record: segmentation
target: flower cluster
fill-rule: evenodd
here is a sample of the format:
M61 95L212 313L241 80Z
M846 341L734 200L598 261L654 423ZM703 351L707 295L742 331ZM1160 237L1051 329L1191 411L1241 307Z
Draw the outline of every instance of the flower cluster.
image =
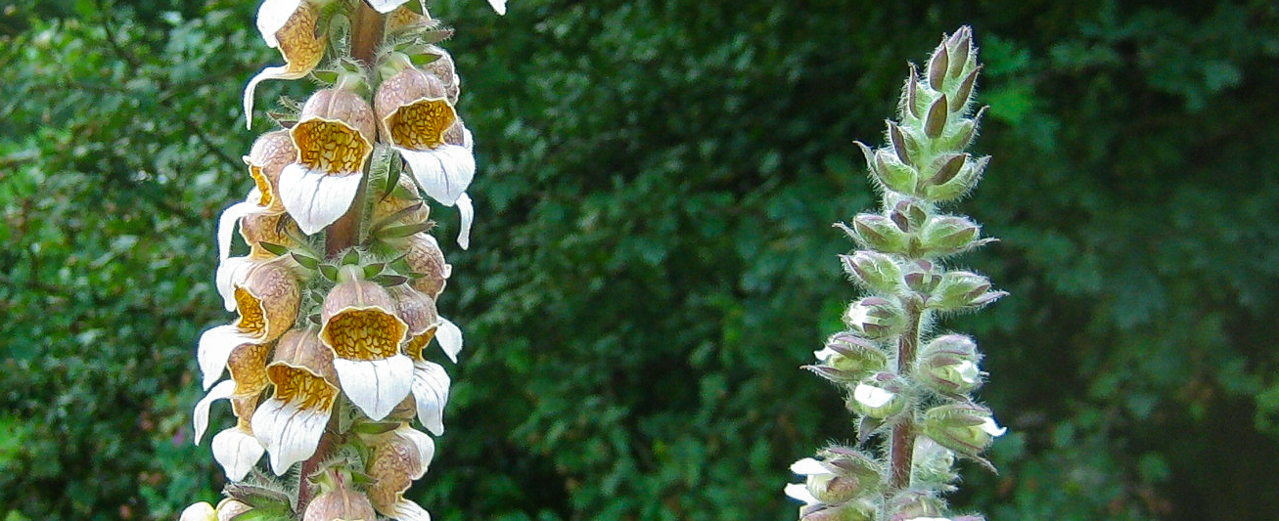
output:
M203 439L214 402L228 400L237 422L212 436L212 453L228 477L227 498L216 507L200 502L184 511L182 520L230 519L252 510L254 519L373 519L377 514L397 520L428 520L427 511L403 497L413 481L424 475L436 450L431 436L412 428L415 421L436 437L444 433L443 416L451 381L436 352L455 363L462 346L462 330L438 314L437 301L452 271L430 229L428 199L461 209L460 246L467 247L473 210L466 192L475 171L471 135L456 111L461 82L449 53L436 45L451 33L428 16L423 4L397 0L265 0L258 12L257 24L267 45L279 49L287 65L265 68L247 84L244 100L246 119L251 122L254 90L262 80L316 77L331 84L313 93L294 115L274 118L281 128L261 134L244 158L253 186L245 200L226 209L219 220L216 284L226 310L237 314L236 320L203 332L196 352L206 395L194 406L195 443ZM379 28L366 56L357 56L355 31L362 22ZM243 256L232 256L236 229L248 249ZM327 57L330 68L316 69ZM504 4L490 0L500 13Z
M796 462L790 469L805 480L785 487L785 494L804 503L798 516L805 521L978 521L981 516L948 516L942 495L954 489L956 456L968 458L994 469L980 454L1006 430L995 423L991 410L975 402L971 394L984 382L980 354L973 339L959 334L935 334L930 330L938 315L978 309L1006 295L977 273L945 269L943 260L991 241L980 237L980 228L967 217L944 213L941 207L974 189L988 161L963 152L975 137L982 110L972 116L975 81L980 70L969 27L945 38L931 56L922 79L913 66L901 96L898 121L888 122L886 147L874 150L860 143L872 179L882 194L882 211L855 215L850 225L837 223L861 248L839 258L845 271L868 295L851 303L842 318L848 329L832 336L807 368L841 387L848 397L848 409L858 417L859 439L855 447L834 446ZM871 440L878 440L883 450L866 450Z

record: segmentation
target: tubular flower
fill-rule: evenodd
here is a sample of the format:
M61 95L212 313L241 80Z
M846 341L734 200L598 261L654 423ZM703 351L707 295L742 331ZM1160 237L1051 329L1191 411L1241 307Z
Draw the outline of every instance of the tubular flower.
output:
M222 465L230 479L240 481L261 457L265 449L254 437L248 420L252 416L260 395L267 387L266 363L276 343L272 342L263 344L243 344L233 349L226 363L232 378L214 387L196 406L193 416L195 431L195 443L199 444L208 425L209 410L213 401L225 398L232 399L233 409L238 420L237 425L222 431L213 437L212 446L215 460Z
M399 313L409 327L409 338L403 349L413 362L413 378L411 390L419 420L428 431L437 436L444 434L443 410L448 400L451 381L443 366L426 360L423 354L424 349L436 335L442 323L436 312L434 300L418 291L404 286L399 286L393 290ZM445 337L460 339L460 330L456 336L446 333ZM455 357L456 350L450 356Z
M376 283L358 279L357 268L340 273L341 282L330 291L323 304L320 339L335 355L334 366L343 391L352 402L374 421L384 419L412 390L413 360L400 352L400 346L407 337L407 325L395 313L395 306L387 291Z
M397 224L401 225L425 223L429 219L430 210L418 194L412 180L402 175L399 180L397 185L390 193L383 197L377 198L372 208L372 222L382 225Z
M324 56L327 39L324 34L316 33L319 22L319 7L308 0L267 0L260 6L257 16L257 26L268 46L279 50L287 65L275 67L266 67L250 80L244 92L244 108L247 128L251 128L254 91L260 82L270 79L294 80L304 77L316 67Z
M321 493L307 505L302 517L302 521L371 520L376 519L376 514L372 505L368 498L362 493L352 489L349 485L350 478L341 472L329 471L321 482Z
M229 256L232 232L237 222L244 222L243 227L251 217L258 221L283 214L285 209L279 195L279 177L284 167L295 160L297 155L288 131L280 130L261 135L253 144L250 154L242 158L248 166L255 186L245 201L228 207L220 216L217 233L220 263L225 262ZM285 230L281 229L267 240L276 244L285 244L277 241L292 241L283 235ZM257 257L268 257L272 255L258 247L252 250L250 256ZM253 245L253 241L246 236L246 241ZM278 226L279 219L274 219Z
M197 356L203 375L203 382L206 389L218 380L234 349L242 344L267 342L279 338L295 321L300 303L300 284L290 266L286 264L287 258L280 258L272 261L253 263L240 283L233 283L231 292L240 317L234 324L215 327L204 332L200 338Z
M367 465L367 475L377 480L368 490L368 495L375 509L384 516L400 521L429 521L430 515L416 503L403 498L403 494L408 490L412 482L425 474L434 455L435 447L430 437L405 425L383 435L373 445L373 451Z
M319 90L304 104L299 122L289 131L298 154L296 160L284 167L279 179L280 197L284 206L303 232L310 235L333 223L349 209L362 179L364 165L372 150L372 141L376 132L372 111L360 95L343 88Z
M458 206L462 218L458 242L464 249L469 245L469 234L473 213L471 202L465 192L474 176L476 166L472 152L473 145L470 131L462 124L448 98L444 80L429 71L407 66L393 76L385 80L378 89L374 104L382 135L403 157L427 195L446 206ZM450 73L449 82L453 82L457 75Z
M267 377L275 389L272 397L259 405L252 417L253 433L269 453L272 471L279 476L295 463L307 459L314 453L325 430L339 391L332 365L332 352L320 345L313 328L292 330L282 338L276 351L275 359L267 368Z

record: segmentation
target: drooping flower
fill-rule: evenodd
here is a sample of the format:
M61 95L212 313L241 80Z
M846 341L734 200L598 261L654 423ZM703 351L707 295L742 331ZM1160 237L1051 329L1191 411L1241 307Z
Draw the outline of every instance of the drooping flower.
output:
M197 356L203 376L203 382L206 389L220 377L234 349L245 344L261 344L277 339L292 326L296 318L301 296L300 283L286 257L248 265L241 282L232 283L230 292L240 318L233 324L215 327L204 332L199 341Z
M473 208L466 191L474 176L475 162L472 151L473 145L471 134L462 123L448 97L445 82L430 71L417 68L400 60L401 71L383 81L376 94L374 105L382 135L402 156L427 195L446 206L457 206L462 216L458 242L464 249L468 247ZM456 76L450 69L448 81L453 82Z
M284 167L296 160L297 154L288 131L280 130L264 134L255 141L248 156L243 158L248 167L255 186L245 201L231 206L224 210L220 217L217 232L220 265L229 258L232 233L237 223L242 223L242 235L246 233L245 227L251 218L256 225L256 241L248 236L244 237L251 247L250 257L262 258L273 256L254 243L264 240L277 244L285 245L292 240L287 234L287 228L292 222L280 219L279 215L284 213L285 209L279 195L279 178ZM259 224L270 220L276 227L274 234Z
M361 492L353 489L350 485L351 478L346 472L330 469L319 480L321 491L307 506L302 517L302 521L372 520L377 517L370 500Z
M254 91L260 82L270 79L282 79L289 80L302 78L311 72L323 58L328 38L318 31L320 8L307 0L265 0L258 10L257 26L269 48L278 48L286 62L284 66L266 67L250 80L244 91L244 108L247 128L251 128Z
M366 469L369 476L378 480L368 488L368 496L376 510L383 515L399 521L430 521L430 515L416 503L403 497L413 482L425 474L434 455L435 447L430 437L405 425L383 435L373 443L373 450Z
M372 143L376 133L372 111L360 95L341 86L337 88L321 90L312 95L302 109L300 121L289 131L297 151L297 160L284 167L279 179L280 197L284 206L303 232L310 235L333 223L350 208L362 178L364 165L373 148Z
M441 365L425 359L423 351L439 330L442 323L436 312L434 300L419 291L406 286L399 286L391 290L396 302L399 316L404 319L409 328L409 336L403 351L412 359L414 369L411 391L419 420L428 431L437 436L444 434L443 411L449 396L451 379Z
M452 267L445 259L436 239L427 233L418 233L407 238L404 250L408 252L405 259L414 275L410 283L414 288L433 298L437 297L443 291L450 276Z
M407 324L395 315L396 308L387 291L377 283L362 280L358 267L347 265L339 274L339 282L326 296L321 314L323 326L319 338L335 355L334 366L343 391L351 401L373 420L382 420L410 393L413 379L413 361L400 352L400 346L407 337Z
M274 388L274 395L257 407L251 421L254 435L270 455L271 466L274 473L281 476L292 465L313 456L326 427L339 391L333 369L332 352L320 344L314 328L292 330L281 339L276 351L275 359L267 368L267 375Z
M195 431L195 443L199 444L207 427L210 405L217 400L227 398L232 400L233 410L237 418L237 424L218 433L212 440L212 448L215 459L222 466L231 480L241 481L266 450L253 435L249 421L258 403L259 397L269 384L266 372L266 363L276 343L272 342L260 344L243 344L234 348L226 363L232 378L214 387L196 406L193 416Z

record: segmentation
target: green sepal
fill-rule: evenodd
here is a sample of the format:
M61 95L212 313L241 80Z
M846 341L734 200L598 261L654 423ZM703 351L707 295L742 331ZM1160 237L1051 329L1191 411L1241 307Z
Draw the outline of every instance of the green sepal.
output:
M295 262L304 267L311 270L316 270L320 263L319 259L303 254L296 252L289 252Z
M350 475L352 484L364 486L370 486L376 483L378 480L362 472L351 471Z
M264 249L276 256L281 256L289 253L289 249L281 245L276 244L262 241L264 242L259 242L259 245Z
M399 181L402 174L401 161L389 161L387 167L387 174L384 185L382 194L379 198L380 202L394 195L399 185Z
M322 276L323 276L330 281L337 283L338 271L337 267L327 263L323 263L318 266L318 269Z
M352 432L363 435L376 435L390 432L401 426L404 423L397 421L386 421L378 422L370 421L368 422L362 422L358 423L351 428Z
M341 259L341 265L355 265L359 264L360 260L360 255L355 249L351 249L344 253Z
M397 226L387 227L378 230L375 234L379 239L389 239L406 237L432 229L434 224L430 222L421 223Z
M380 274L384 271L386 267L386 263L375 263L364 266L363 271L365 278L372 278Z

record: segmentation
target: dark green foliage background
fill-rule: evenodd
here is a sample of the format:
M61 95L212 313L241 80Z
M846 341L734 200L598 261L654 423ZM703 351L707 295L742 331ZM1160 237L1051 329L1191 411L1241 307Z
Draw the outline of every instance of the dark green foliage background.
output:
M991 108L977 149L994 157L984 184L959 207L1004 241L961 260L1013 294L985 312L948 320L942 327L976 334L993 378L981 394L1011 431L992 448L998 477L969 466L956 504L1000 520L1273 520L1279 510L1279 353L1279 155L1279 8L1272 2L906 2L650 0L633 2L513 0L509 15L499 19L479 0L445 0L432 9L458 30L450 45L466 83L461 111L477 137L476 226L472 250L445 249L456 270L440 307L466 329L467 343L437 460L412 494L441 520L793 520L795 507L781 493L789 463L854 433L835 390L801 369L857 291L843 280L834 256L853 247L830 225L874 204L853 139L877 143L910 61L922 61L942 32L973 24L986 66L980 97ZM193 346L201 329L228 321L212 288L214 218L252 186L239 159L254 139L240 120L240 89L258 67L280 61L252 29L256 2L179 0L0 2L0 351L0 521L171 519L191 501L216 499L222 477L207 448L191 445L190 408L199 397ZM259 100L306 93L307 85L274 82L259 89ZM442 238L456 230L454 212L438 211ZM226 406L217 406L214 425L229 423Z

